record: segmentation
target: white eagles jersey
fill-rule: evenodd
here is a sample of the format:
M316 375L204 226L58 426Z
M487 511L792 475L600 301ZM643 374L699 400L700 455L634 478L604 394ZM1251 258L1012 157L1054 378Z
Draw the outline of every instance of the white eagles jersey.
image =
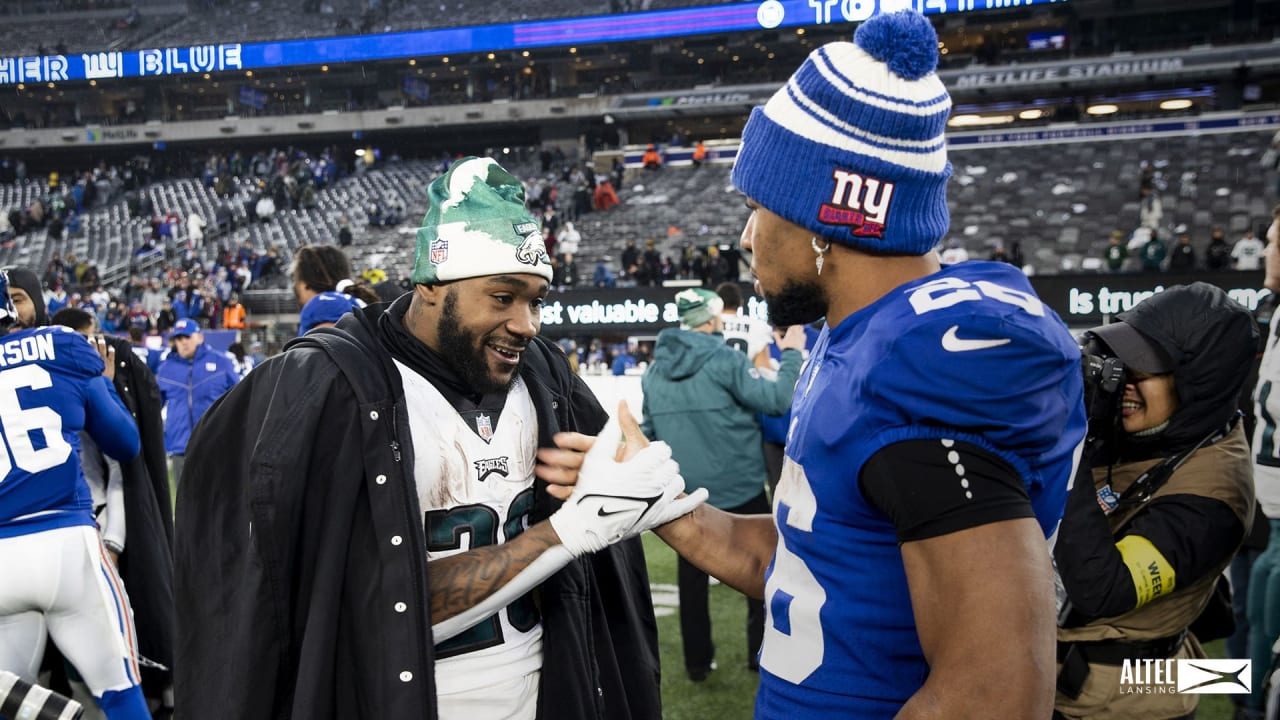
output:
M773 339L771 326L766 322L748 315L741 315L729 313L725 313L721 315L724 325L723 333L726 344L746 354L748 358L752 360L763 350L769 346Z
M526 529L532 507L537 428L536 413L527 387L520 378L511 386L497 425L482 415L474 429L427 379L397 361L404 385L415 457L414 478L423 514L429 560L436 560L483 546L505 543ZM531 598L527 595L471 629L436 646L435 674L442 718L452 695L472 709L488 695L504 708L536 707L537 679L541 664L541 620ZM525 687L531 698L492 697L496 689L515 685ZM494 708L485 717L509 716L508 712Z
M1280 313L1276 313L1272 320L1254 394L1256 423L1252 447L1254 454L1254 473L1256 497L1265 515L1271 519L1280 519L1280 451L1277 447L1277 425L1280 420L1280 350L1277 346L1278 333L1280 329Z

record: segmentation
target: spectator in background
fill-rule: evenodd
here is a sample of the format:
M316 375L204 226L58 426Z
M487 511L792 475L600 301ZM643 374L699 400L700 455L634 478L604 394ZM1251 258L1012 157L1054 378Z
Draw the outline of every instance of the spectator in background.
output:
M1113 273L1121 272L1128 257L1128 251L1124 239L1123 232L1119 230L1114 230L1111 235L1104 253L1104 261L1108 270Z
M621 348L613 357L610 365L612 376L624 376L628 370L636 367L637 363L635 357L635 344L628 344L626 347L618 346Z
M161 310L156 314L155 325L156 331L162 335L167 335L170 330L176 325L179 319L173 307L172 301L166 298L162 302Z
M581 234L575 227L573 222L566 221L559 235L557 245L558 252L563 255L575 255L579 252L581 240Z
M1248 230L1241 239L1236 242L1231 252L1231 257L1234 261L1235 270L1258 270L1262 265L1262 257L1265 246L1261 240L1256 237L1254 231Z
M1147 272L1157 272L1161 271L1168 252L1165 244L1159 237L1158 231L1151 228L1148 241L1142 245L1141 252L1142 269Z
M222 313L222 326L224 329L237 330L245 330L246 311L243 305L240 303L238 294L232 293Z
M205 235L204 230L207 224L203 218L197 213L193 213L187 217L187 229L189 246L193 249L197 250L202 249Z
M1162 202L1157 191L1150 187L1145 187L1141 190L1139 207L1140 217L1140 226L1152 229L1154 233L1159 227L1163 216Z
M1224 230L1218 226L1213 226L1210 240L1206 250L1206 267L1210 270L1219 270L1226 269L1230 263L1232 249L1227 243Z
M642 166L647 170L658 170L662 169L662 160L661 156L653 144L648 144L646 150L642 156Z
M600 183L596 188L593 195L593 206L595 210L602 211L608 210L620 204L620 199L611 182L607 180Z
M626 279L636 280L640 270L640 252L636 246L636 242L634 238L628 238L620 257L621 269L621 275Z
M754 366L746 351L726 344L724 303L716 292L693 287L675 295L681 327L665 329L658 335L653 361L643 377L643 429L647 438L668 442L689 489L708 488L711 505L734 514L768 514L771 505L765 492L766 474L760 425L755 413L782 414L788 409L801 365L805 337L802 326L791 328L779 344L784 351L776 379L765 378ZM679 607L685 671L691 680L701 683L716 666L708 599L708 575L681 557L678 561ZM747 666L758 671L765 616L762 600L748 598L747 603Z
M692 155L692 162L695 168L700 168L702 164L706 161L707 151L703 141L699 140L694 147Z
M1174 271L1189 271L1196 268L1196 254L1191 242L1189 233L1183 232L1177 236L1177 240L1169 256L1169 270Z
M616 277L603 260L597 262L594 270L592 282L594 287L601 288L607 287L611 288L616 286Z
M941 254L941 263L950 265L968 261L970 257L969 253L958 238L952 238L947 241L946 247Z
M218 398L240 379L232 361L226 354L215 351L204 343L204 336L197 322L189 318L178 321L169 335L174 347L161 363L156 377L165 406L165 446L171 461L171 468L175 488L181 481L186 448L191 432L199 420Z
M337 237L339 246L345 248L353 244L353 235L347 215L344 214L339 217L339 227Z
M992 249L988 259L994 262L1009 262L1009 256L1002 241L997 241Z
M641 258L641 269L637 276L640 284L648 286L657 286L661 284L661 256L658 250L654 239L650 238L645 240L643 252Z

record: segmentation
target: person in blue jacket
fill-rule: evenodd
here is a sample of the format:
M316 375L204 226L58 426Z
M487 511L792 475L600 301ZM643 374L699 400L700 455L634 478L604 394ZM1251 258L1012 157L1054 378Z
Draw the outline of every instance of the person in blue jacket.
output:
M101 338L91 341L66 327L24 327L18 324L18 310L11 300L8 273L0 270L0 606L0 667L34 683L48 636L79 673L108 720L147 720L151 717L141 690L136 637L129 600L95 525L92 498L80 467L80 432L84 430L106 455L122 463L132 461L141 450L137 426L112 386L116 350Z
M240 377L232 360L226 354L217 352L206 346L199 324L193 319L185 318L178 321L169 335L175 348L165 356L156 375L165 407L165 445L172 464L171 468L175 485L180 482L183 461L191 432L198 420L220 396L234 385Z

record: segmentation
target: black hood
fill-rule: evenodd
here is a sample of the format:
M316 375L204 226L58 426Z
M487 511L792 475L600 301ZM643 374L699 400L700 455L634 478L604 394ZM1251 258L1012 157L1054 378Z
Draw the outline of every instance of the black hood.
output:
M1136 306L1133 310L1119 315L1117 319L1129 325L1163 350L1173 362L1175 384L1179 405L1166 430L1150 438L1127 438L1130 447L1121 452L1126 455L1168 455L1193 446L1212 432L1227 425L1237 414L1240 392L1256 354L1258 334L1252 315L1219 288L1204 282L1196 282L1189 285L1171 287Z
M31 299L35 309L36 317L36 327L43 327L48 325L48 317L43 294L42 283L35 273L25 268L11 268L8 272L9 279L11 287L16 287L25 291Z

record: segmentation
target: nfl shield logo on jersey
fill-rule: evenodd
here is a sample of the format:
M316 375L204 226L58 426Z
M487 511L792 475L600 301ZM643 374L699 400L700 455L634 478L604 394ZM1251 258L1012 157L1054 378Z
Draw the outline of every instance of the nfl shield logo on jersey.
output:
M484 440L488 441L492 439L493 433L491 418L487 415L481 414L476 417L477 434Z

